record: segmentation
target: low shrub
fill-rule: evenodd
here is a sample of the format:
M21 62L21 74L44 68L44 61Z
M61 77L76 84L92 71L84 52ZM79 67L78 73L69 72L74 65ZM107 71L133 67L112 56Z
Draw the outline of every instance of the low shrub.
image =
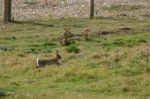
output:
M70 53L79 53L80 51L80 49L78 47L74 46L68 46L66 49L67 52Z

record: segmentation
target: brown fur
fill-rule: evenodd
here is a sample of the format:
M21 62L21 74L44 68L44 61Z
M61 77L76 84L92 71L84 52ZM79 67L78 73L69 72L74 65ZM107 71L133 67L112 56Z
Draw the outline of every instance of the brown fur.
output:
M36 65L37 69L39 67L45 67L47 65L60 65L59 61L61 58L61 57L58 52L57 50L56 53L56 57L52 59L38 59L37 57L37 67Z

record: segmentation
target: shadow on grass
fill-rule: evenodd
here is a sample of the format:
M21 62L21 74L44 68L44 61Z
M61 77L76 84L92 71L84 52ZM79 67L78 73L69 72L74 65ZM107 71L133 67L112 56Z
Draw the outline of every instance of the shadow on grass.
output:
M54 25L46 23L39 22L37 21L30 20L28 21L11 21L11 23L20 24L27 24L40 26L47 27L54 27Z

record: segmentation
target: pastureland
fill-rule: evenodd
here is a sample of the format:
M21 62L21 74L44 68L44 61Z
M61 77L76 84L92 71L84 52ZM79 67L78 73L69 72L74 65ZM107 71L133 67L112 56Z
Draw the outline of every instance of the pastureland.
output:
M114 99L132 99L136 99L140 98L145 99L150 97L150 82L149 73L150 55L144 56L149 53L150 45L150 20L146 19L142 20L126 18L99 18L91 20L87 19L48 19L36 20L37 21L30 20L27 22L17 22L6 24L0 23L0 96L10 99L15 97L19 99L23 97L28 99L41 98L46 98L50 97L58 99L72 99L76 98L83 99L103 98ZM91 38L92 39L87 41L85 40L77 41L70 45L66 46L62 46L58 41L58 37L62 35L65 27L70 27L72 32L76 34L80 34L85 29L90 29L95 36ZM60 68L54 65L39 69L35 68L36 62L37 57L44 58L50 58L54 56L58 48L62 57ZM98 33L104 33L104 30L112 34L110 35L104 35Z

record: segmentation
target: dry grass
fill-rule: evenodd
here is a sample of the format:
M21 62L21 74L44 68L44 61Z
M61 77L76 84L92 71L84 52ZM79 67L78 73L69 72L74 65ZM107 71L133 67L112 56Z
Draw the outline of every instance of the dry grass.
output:
M72 99L76 98L83 99L97 99L101 98L112 99L145 99L150 97L149 89L150 85L149 71L145 71L145 66L149 67L149 63L146 62L144 57L141 55L141 51L150 47L149 45L150 43L150 30L145 26L148 26L150 20L140 21L136 19L114 19L100 18L91 20L87 19L50 19L46 21L39 21L27 23L28 22L6 24L6 29L0 30L0 91L7 95L7 93L11 95L4 98L8 99L14 98L19 99L23 97L25 99L44 98L46 99L50 97L57 99L65 99L63 98ZM79 33L85 29L90 27L93 33L105 30L109 30L114 32L114 34L108 36L100 35L102 36L93 37L91 41L77 41L75 44L69 45L78 47L81 51L78 53L68 53L66 50L67 46L61 46L58 42L57 37L63 34L63 28L67 26L71 27L73 32ZM36 57L48 58L54 56L57 49L59 49L62 58L61 63L63 64L59 67L54 65L39 69L35 68L36 62ZM128 32L130 33L122 34L115 31L121 28L119 27L131 27L135 30ZM115 65L116 53L117 48L118 50L118 56L119 60L117 66ZM0 23L0 28L5 24Z

